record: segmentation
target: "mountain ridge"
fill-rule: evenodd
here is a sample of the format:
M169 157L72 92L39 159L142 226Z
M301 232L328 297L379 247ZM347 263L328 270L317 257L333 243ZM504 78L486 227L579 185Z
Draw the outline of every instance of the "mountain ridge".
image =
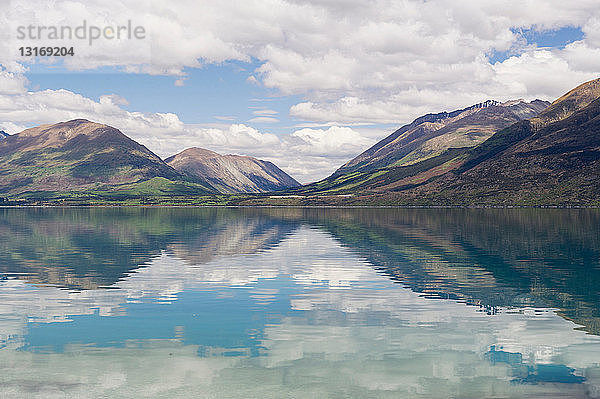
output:
M440 179L415 190L416 194L429 194L439 190L438 196L446 201L451 196L457 196L464 199L473 198L473 191L482 196L495 197L498 203L509 203L516 200L540 202L546 202L545 198L555 198L554 202L571 203L586 203L600 200L600 85L597 85L597 98L589 103L583 102L569 111L562 113L563 119L552 118L542 125L537 121L526 121L499 132L492 139L497 142L507 141L501 148L494 149L490 144L487 151L480 151L459 168ZM557 102L558 108L564 110L564 105ZM555 115L554 110L550 110L551 115Z
M559 98L532 118L519 121L497 131L480 144L469 148L448 148L439 154L414 163L403 165L385 165L376 169L333 175L323 180L288 192L313 199L319 196L351 196L347 202L365 201L371 203L406 205L469 205L482 204L505 205L535 205L600 204L600 78L580 85Z
M175 169L146 147L130 138L114 127L84 119L76 119L68 121L37 126L7 137L0 141L0 193L15 195L27 194L47 196L54 192L58 197L68 192L139 197L147 195L198 195L247 192L261 192L299 186L296 181L270 162L249 157L233 155L222 156L212 151L195 148L186 150L181 154L200 154L211 163L226 163L222 174L204 175ZM167 160L179 165L176 156Z
M413 164L438 155L450 148L473 147L484 141L497 131L515 122L535 116L550 104L539 99L528 102L521 100L515 100L502 103L493 100L489 100L456 111L433 114L426 114L403 126L365 151L343 165L331 175L333 177L356 171L367 172L388 166L405 165Z
M550 123L562 120L578 110L587 106L600 96L600 78L580 84L554 101L542 112L537 117L532 118L532 122L538 129Z
M153 179L157 179L164 183L185 180L181 174L169 166L159 157L144 146L131 139L114 127L81 119L75 119L70 121L38 126L10 136L0 142L0 192L14 194L28 192L53 192L99 190L104 190L130 184L137 184ZM193 181L187 178L187 182L199 192L206 193L212 191L211 187L197 180Z
M271 163L244 156L220 154L200 148L190 148L164 161L145 147L128 138L115 128L82 119L29 129L0 141L0 194L15 196L37 190L56 190L68 197L74 191L99 190L110 192L127 187L127 195L179 195L187 200L206 193L209 199L185 202L195 204L254 205L335 205L538 206L545 205L568 206L600 206L600 78L575 87L551 103L536 100L529 102L518 100L501 103L488 101L457 111L425 115L404 126L346 164L351 166L348 171L340 170L322 181L302 186ZM276 172L291 180L275 195L260 195L265 191L280 190L280 186L263 186L278 181ZM251 193L243 195L221 196L224 192ZM454 145L464 138L471 140L467 145ZM438 148L430 143L442 139L444 145ZM360 156L372 157L366 163ZM273 173L266 177L260 173Z
M231 192L236 193L257 193L280 190L300 186L298 182L269 161L260 160L249 156L231 155L221 155L216 152L196 147L192 147L165 159L166 163L181 172L193 176L199 177L207 181L218 190L223 193Z

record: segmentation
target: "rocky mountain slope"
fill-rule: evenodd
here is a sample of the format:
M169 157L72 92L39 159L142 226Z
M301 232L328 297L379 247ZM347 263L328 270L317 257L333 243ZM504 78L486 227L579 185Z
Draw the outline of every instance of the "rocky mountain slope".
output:
M402 127L338 169L332 176L337 176L354 172L367 172L386 167L412 165L436 156L450 148L462 148L473 147L481 143L490 137L497 131L521 120L534 117L548 106L548 102L537 100L530 102L519 100L502 103L490 100L459 110L425 115Z
M228 155L221 155L215 152L200 148L189 148L180 153L166 159L165 162L175 169L190 176L201 178L223 193L259 193L301 186L298 182L284 172L271 162L259 160L248 156Z
M459 198L466 203L489 202L500 204L518 203L537 204L600 204L600 78L579 86L558 99L537 117L518 123L498 132L483 144L473 149L455 170L412 190L414 194L431 196L447 202L452 198Z
M125 187L130 191L136 189L131 184L145 183L146 189L156 191L178 182L185 185L188 192L205 193L213 191L213 188L197 179L193 180L179 173L145 147L129 138L115 128L83 119L31 128L0 141L0 193L16 194L28 192L63 192L67 191L114 190Z
M432 205L600 205L600 78L581 85L562 96L535 117L515 123L498 131L481 144L471 148L449 148L438 155L407 165L394 165L366 171L358 170L340 175L334 175L320 182L303 187L297 194L333 194L371 195L376 201L393 204Z
M1 130L0 131L0 140L1 140L9 136L9 134Z

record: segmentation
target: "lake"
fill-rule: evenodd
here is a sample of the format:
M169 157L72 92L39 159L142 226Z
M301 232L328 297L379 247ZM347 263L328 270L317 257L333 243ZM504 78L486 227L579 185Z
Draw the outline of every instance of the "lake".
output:
M579 209L427 209L207 208L1 208L0 213L0 398L194 397L203 398L575 398L600 397L600 211Z

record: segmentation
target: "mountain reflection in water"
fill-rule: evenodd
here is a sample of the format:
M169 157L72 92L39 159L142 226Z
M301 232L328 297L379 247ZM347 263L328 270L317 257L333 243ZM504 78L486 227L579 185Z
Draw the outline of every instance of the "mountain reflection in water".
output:
M591 210L525 209L469 209L107 208L0 208L0 392L2 397L97 396L204 397L525 397L600 397L600 212Z

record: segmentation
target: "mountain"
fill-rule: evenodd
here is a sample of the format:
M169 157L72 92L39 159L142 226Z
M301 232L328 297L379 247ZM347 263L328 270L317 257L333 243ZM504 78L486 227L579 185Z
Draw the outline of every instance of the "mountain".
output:
M171 191L182 188L187 192L206 193L214 190L209 185L189 178L176 171L144 146L129 138L115 128L83 119L39 126L5 138L0 143L0 193L16 194L30 192L103 191L149 192L156 193L162 190Z
M551 104L545 101L537 100L529 102L515 100L502 103L491 100L459 110L425 115L402 127L341 167L330 176L322 181L304 187L296 193L341 193L380 188L384 191L403 186L417 184L443 173L456 166L456 159L464 155L472 148L482 143L499 130L519 121L536 116Z
M1 140L9 136L9 134L1 130L0 131L0 140Z
M546 110L530 120L520 122L498 132L483 144L473 149L457 169L415 190L415 194L436 197L445 202L452 198L459 198L466 203L489 202L497 204L519 203L528 204L583 205L600 203L600 78L580 85L555 101Z
M215 152L200 148L190 148L166 159L165 162L173 168L190 176L201 178L223 193L259 193L301 186L298 182L284 172L271 162L259 160L248 156L228 155L221 155Z
M365 161L347 163L340 171L355 169L349 173L335 174L324 180L290 192L297 194L332 194L354 195L356 199L379 204L406 205L600 205L600 78L578 86L555 101L536 116L515 123L496 132L483 142L473 147L448 148L437 155L407 164L386 164L395 157L375 157L378 151L394 141L388 137L360 156ZM397 149L394 153L405 153L413 148L410 143ZM370 151L372 157L365 156Z
M489 100L457 111L425 115L416 119L411 123L402 127L338 169L332 176L337 176L358 171L365 172L392 166L405 166L415 164L440 154L450 148L460 148L473 147L481 143L490 137L497 131L521 120L534 117L548 106L548 102L537 100L530 102L519 100L502 103L493 100Z

